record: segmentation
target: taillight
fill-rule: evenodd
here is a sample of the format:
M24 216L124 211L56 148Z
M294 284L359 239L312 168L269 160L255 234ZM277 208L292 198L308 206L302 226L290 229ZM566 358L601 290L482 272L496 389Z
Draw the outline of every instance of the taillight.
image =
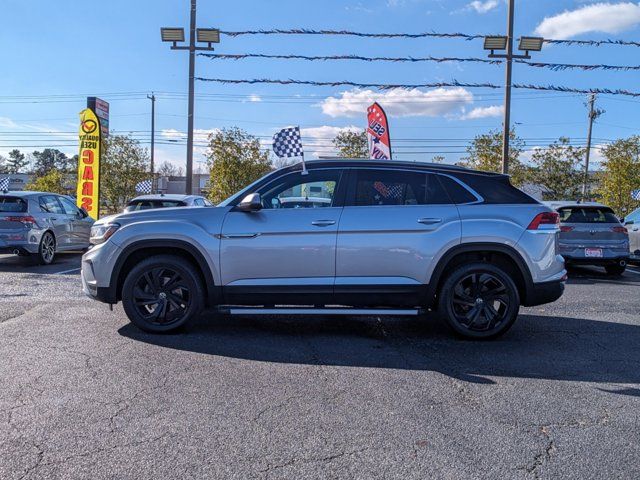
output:
M17 222L21 223L26 227L30 228L31 227L35 224L37 224L35 218L31 216L8 216L4 218L4 220L10 222Z
M611 227L611 231L615 233L622 233L627 234L628 232L627 228L626 228L622 226Z
M529 230L552 230L556 228L559 223L559 214L556 212L543 212L535 216L527 228Z
M565 233L570 232L574 230L574 227L566 226L560 226L560 231Z

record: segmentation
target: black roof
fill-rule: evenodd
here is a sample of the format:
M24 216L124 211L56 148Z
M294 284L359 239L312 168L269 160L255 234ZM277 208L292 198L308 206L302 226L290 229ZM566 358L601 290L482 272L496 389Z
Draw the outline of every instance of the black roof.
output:
M451 172L477 174L495 177L503 177L504 175L498 173L475 170L456 165L435 163L388 160L352 159L337 159L329 159L311 160L305 161L306 167L310 169L341 166L340 167L389 167L417 169L436 172ZM294 171L302 169L302 162L286 167L282 170L289 170Z

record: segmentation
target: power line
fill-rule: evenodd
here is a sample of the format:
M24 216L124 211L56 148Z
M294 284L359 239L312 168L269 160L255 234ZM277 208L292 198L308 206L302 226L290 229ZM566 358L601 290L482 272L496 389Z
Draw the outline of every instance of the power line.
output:
M440 82L420 84L385 84L363 83L348 81L316 81L285 79L230 79L208 78L197 77L196 79L200 81L224 84L266 84L289 85L327 86L331 87L342 86L349 86L357 88L377 88L382 90L403 89L432 88L456 87L471 88L503 89L503 86L489 83L472 83L455 81L447 82ZM513 88L546 91L552 91L569 93L586 94L594 93L612 95L619 95L635 97L640 97L640 92L633 92L621 89L592 88L588 89L581 89L563 86L549 85L513 84Z

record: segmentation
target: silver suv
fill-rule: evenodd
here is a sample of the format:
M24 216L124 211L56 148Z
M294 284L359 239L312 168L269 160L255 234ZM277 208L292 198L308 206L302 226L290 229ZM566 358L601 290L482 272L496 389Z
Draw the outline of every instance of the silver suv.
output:
M455 332L469 338L491 338L507 332L516 319L521 305L531 306L556 301L563 293L566 274L562 257L557 252L558 214L512 186L506 176L441 165L384 161L336 160L307 162L305 172L299 163L270 173L214 208L172 208L122 214L97 222L92 231L93 248L82 257L82 281L85 294L112 305L121 300L128 318L144 331L159 332L174 330L194 318L203 307L218 307L231 314L279 314L416 315L426 309L437 310ZM290 198L314 198L314 202L298 202L298 208L285 208Z

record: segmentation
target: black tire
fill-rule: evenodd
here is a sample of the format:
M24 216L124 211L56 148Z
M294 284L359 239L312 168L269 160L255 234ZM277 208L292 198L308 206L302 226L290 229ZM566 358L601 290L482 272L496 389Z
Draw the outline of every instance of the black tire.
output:
M622 265L617 264L615 265L609 265L605 266L605 268L607 275L612 276L620 276L625 272L626 268L626 264Z
M173 331L187 324L195 318L201 311L204 297L202 284L196 268L188 261L180 257L168 255L159 255L143 260L128 273L123 284L122 299L124 310L131 322L142 330L153 333L161 333Z
M37 263L41 265L48 265L52 264L55 260L56 253L55 251L56 247L56 243L55 238L51 232L47 231L43 235L41 239L36 257Z
M438 306L439 311L450 328L457 334L465 338L478 340L496 338L507 332L514 323L518 315L520 306L520 299L518 290L510 275L499 267L486 263L475 263L457 267L452 273L447 276L440 290Z

